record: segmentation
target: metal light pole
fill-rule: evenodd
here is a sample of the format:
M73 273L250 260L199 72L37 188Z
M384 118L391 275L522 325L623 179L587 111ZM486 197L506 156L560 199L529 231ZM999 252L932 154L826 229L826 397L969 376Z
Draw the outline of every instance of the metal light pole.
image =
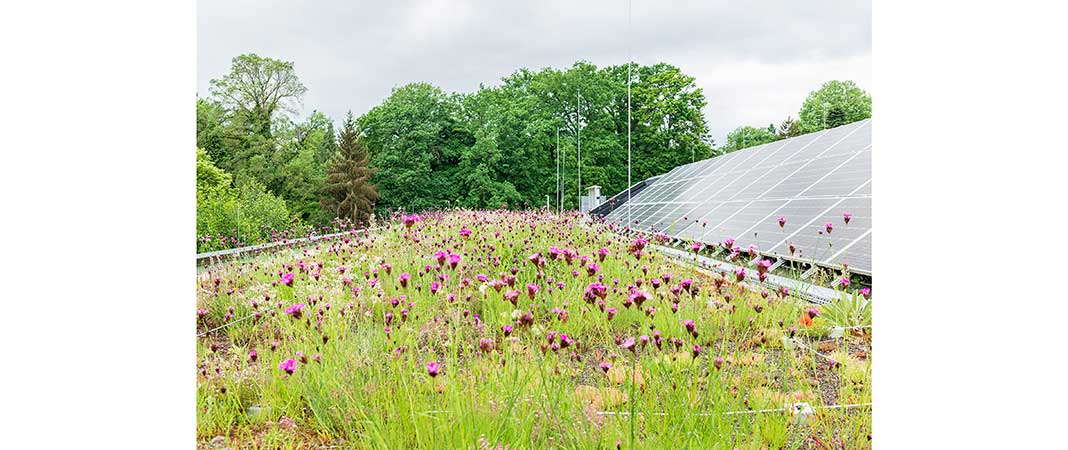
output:
M577 107L576 111L577 113L576 123L577 133L577 165L578 201L578 207L581 211L582 184L581 183L581 131L582 127L581 118L581 103L582 99L581 95L581 91L578 92Z
M557 168L556 186L557 190L556 192L558 207L558 214L562 212L562 192L561 169L561 162L560 139L560 130L561 129L557 128L557 149L556 147L557 153Z

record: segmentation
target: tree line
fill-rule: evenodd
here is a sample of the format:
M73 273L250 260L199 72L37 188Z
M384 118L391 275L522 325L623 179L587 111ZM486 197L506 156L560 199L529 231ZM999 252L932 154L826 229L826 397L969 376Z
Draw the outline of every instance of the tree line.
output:
M776 128L741 127L729 134L725 145L714 146L702 111L708 102L693 78L670 64L636 65L598 66L582 60L567 68L519 69L493 86L482 85L473 93L448 93L426 82L397 86L386 100L358 117L350 112L337 129L333 120L317 110L301 121L295 120L307 91L291 63L249 54L234 57L229 74L211 81L209 96L197 98L197 230L201 248L217 248L221 237L249 243L270 239L281 230L326 225L338 218L358 223L392 211L417 211L437 207L526 208L561 202L565 208L578 208L580 159L582 188L597 184L609 195L627 187L627 80L631 83L632 182L667 172L675 166L778 139L870 117L870 97L851 82L833 81L809 95L797 121L789 119ZM557 198L557 171L564 173L561 198Z

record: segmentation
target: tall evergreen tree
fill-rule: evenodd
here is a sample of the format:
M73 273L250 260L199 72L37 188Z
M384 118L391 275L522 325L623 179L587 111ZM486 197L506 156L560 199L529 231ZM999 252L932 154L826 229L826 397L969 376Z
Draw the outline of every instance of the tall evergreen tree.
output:
M375 201L379 198L376 185L370 182L375 171L369 167L369 153L361 142L351 110L347 116L339 137L338 148L327 174L327 178L323 190L326 195L320 202L322 207L327 214L332 213L351 220L355 223L368 223Z

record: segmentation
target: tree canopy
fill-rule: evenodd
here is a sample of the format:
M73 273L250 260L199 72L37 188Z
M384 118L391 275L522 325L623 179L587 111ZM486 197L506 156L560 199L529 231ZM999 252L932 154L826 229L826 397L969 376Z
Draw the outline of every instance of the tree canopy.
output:
M546 195L557 196L557 171L562 175L562 192L552 202L574 210L587 187L598 184L608 196L627 188L627 81L631 81L632 182L665 173L674 167L720 154L870 117L871 97L850 81L830 81L808 96L797 120L791 118L765 127L741 126L730 133L721 147L714 147L703 111L710 104L694 78L671 64L598 66L581 60L566 68L519 69L490 86L482 85L471 93L450 93L426 82L397 86L386 99L360 116L349 114L338 133L331 118L315 110L302 120L296 116L307 89L300 80L293 63L246 53L233 58L229 74L210 82L210 96L196 99L197 151L198 234L241 236L242 241L265 236L266 230L286 226L323 226L338 217L365 222L373 209L381 213L399 210L414 212L437 207L522 208L544 205ZM238 223L236 215L239 208L242 216L257 217ZM258 229L245 229L256 220Z
M810 93L804 102L799 115L802 133L809 133L858 121L871 117L871 96L851 81L832 80L826 83L819 89Z

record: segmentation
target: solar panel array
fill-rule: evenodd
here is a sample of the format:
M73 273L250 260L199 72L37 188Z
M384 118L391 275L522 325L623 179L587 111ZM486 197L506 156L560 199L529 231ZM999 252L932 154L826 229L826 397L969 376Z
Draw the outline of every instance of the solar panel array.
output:
M847 265L856 272L871 274L871 118L858 122L738 151L674 168L631 200L632 229L649 232L660 231L683 240L717 244L731 237L738 248L755 245L760 252L829 265ZM628 216L628 206L623 204L606 217L607 222L625 223ZM843 217L846 212L852 215L847 225ZM778 224L780 216L786 219L785 227ZM832 225L831 233L825 229L828 223ZM796 251L791 254L791 243Z

